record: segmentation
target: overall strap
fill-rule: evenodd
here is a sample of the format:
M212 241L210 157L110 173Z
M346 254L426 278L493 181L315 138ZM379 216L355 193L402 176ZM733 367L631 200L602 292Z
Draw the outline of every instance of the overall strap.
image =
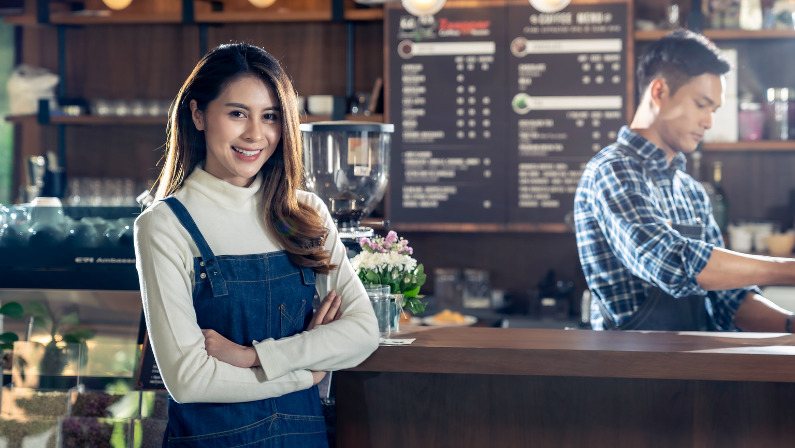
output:
M162 199L172 210L180 222L192 237L201 255L203 265L207 272L208 279L210 280L214 297L223 296L228 294L226 283L220 270L220 267L214 254L199 230L195 222L187 210L181 202L172 196Z

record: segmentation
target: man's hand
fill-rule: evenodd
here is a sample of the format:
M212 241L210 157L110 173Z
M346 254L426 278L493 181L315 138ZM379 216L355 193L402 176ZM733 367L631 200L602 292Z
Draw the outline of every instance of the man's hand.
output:
M327 324L339 319L341 314L340 310L341 301L341 297L337 295L335 291L332 289L322 301L318 309L315 313L310 323L307 328L308 331L320 325Z
M204 330L203 328L202 332L205 338L205 349L209 355L219 360L238 367L249 368L261 365L258 356L254 347L240 345L233 342L213 330Z

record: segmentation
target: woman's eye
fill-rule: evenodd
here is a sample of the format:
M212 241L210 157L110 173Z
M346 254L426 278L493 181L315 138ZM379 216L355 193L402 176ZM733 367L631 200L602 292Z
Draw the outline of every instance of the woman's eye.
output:
M237 118L241 118L245 117L245 114L241 111L234 111L230 112L230 115Z
M278 115L274 113L267 113L263 115L263 118L268 121L274 121L278 120Z

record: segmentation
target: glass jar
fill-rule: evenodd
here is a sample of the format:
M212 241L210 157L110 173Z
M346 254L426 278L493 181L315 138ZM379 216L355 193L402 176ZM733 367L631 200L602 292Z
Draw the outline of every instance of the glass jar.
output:
M739 134L740 141L757 141L762 139L765 119L760 103L749 101L745 101L740 104L740 109L738 114Z
M768 117L769 140L788 140L789 136L789 107L790 89L786 88L767 88Z

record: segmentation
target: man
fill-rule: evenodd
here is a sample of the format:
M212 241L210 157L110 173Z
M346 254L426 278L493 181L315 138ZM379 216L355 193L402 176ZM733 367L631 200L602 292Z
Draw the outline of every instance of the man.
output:
M713 44L701 35L682 30L673 33L654 43L640 61L637 69L640 103L629 127L623 126L615 143L603 149L588 163L575 195L574 214L579 257L592 295L591 324L594 329L699 330L791 332L792 314L764 298L755 284L795 284L795 260L742 254L724 249L720 230L712 216L712 209L704 188L685 172L685 154L694 152L712 123L713 114L722 104L724 75L730 67Z

